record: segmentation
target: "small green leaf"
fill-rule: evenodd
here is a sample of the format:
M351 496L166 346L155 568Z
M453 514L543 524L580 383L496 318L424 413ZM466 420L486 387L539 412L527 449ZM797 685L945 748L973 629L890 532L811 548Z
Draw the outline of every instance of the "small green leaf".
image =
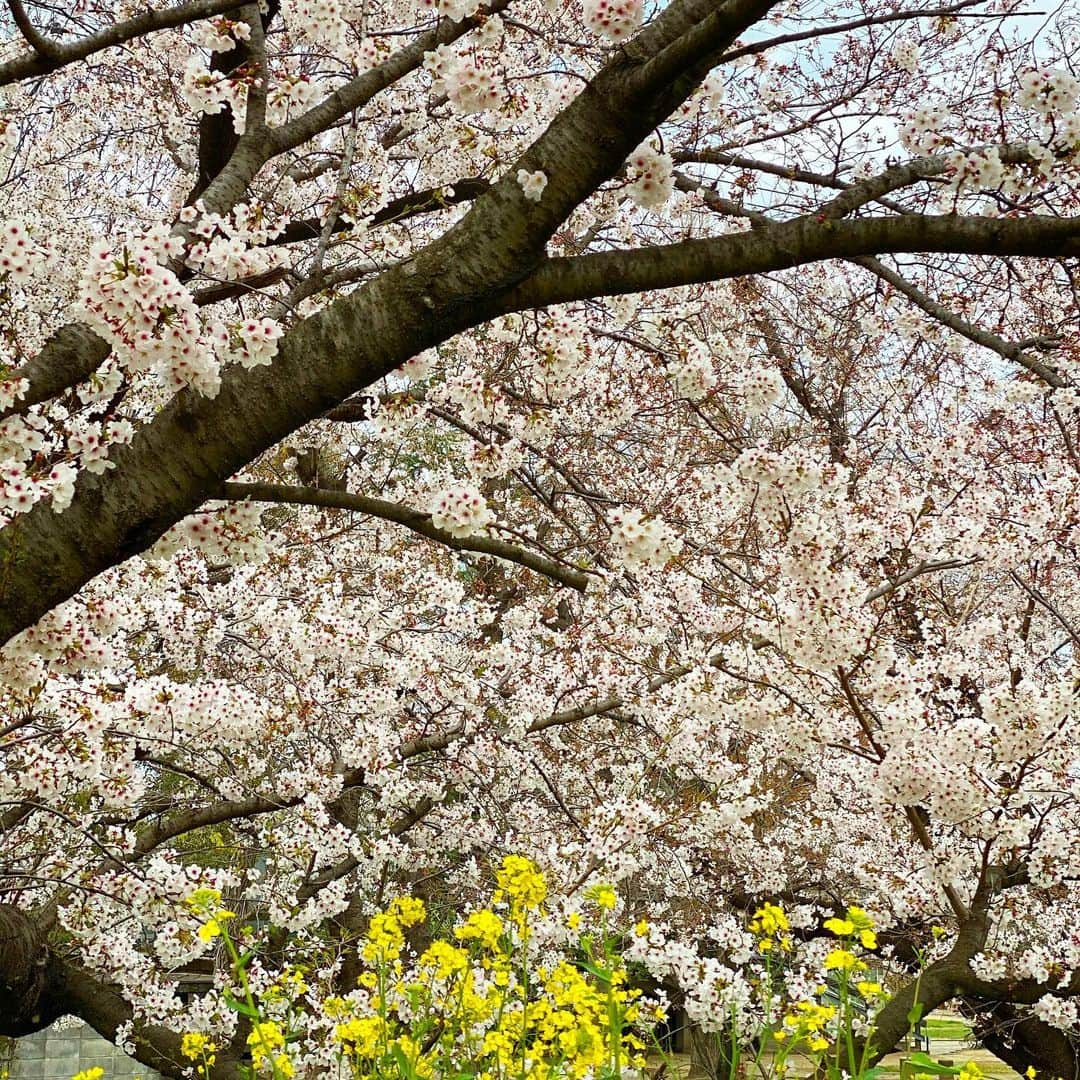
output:
M601 967L587 960L579 960L579 965L582 969L588 972L602 982L606 984L610 983L612 978L612 971Z
M907 1014L907 1020L910 1026L917 1025L922 1018L924 1007L922 1002L915 1002Z
M226 990L223 995L226 1005L234 1011L251 1019L258 1021L260 1018L258 1011L245 1002L237 1000Z
M416 1080L415 1072L411 1063L401 1046L395 1044L391 1048L391 1054L399 1070L399 1075L406 1080Z

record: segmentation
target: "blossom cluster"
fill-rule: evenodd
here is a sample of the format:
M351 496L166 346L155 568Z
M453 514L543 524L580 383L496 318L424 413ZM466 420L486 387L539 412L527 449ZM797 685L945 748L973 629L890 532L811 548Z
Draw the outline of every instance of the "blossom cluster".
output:
M36 269L40 268L45 255L44 249L35 240L24 222L14 218L0 221L0 281L6 274L14 283L25 284L31 280Z
M216 115L226 107L230 109L236 134L242 134L245 128L248 83L246 79L212 71L203 55L194 52L189 58L184 70L180 86L180 93L190 109L197 114Z
M285 229L286 219L271 216L262 204L239 203L226 215L208 212L200 199L194 205L183 208L178 216L181 223L188 226L188 246L185 258L188 265L215 280L235 280L266 273L286 265L289 257L284 249L268 244Z
M628 196L635 204L644 209L655 209L665 204L674 189L674 162L669 154L659 151L651 143L645 142L638 147L628 161L630 181L627 191Z
M628 39L642 22L644 6L642 0L582 0L582 11L585 23L591 31L600 36L616 42Z
M895 43L891 52L891 59L898 67L912 75L916 74L918 70L920 51L917 41L910 37L901 37Z
M425 54L424 69L432 75L432 93L445 94L460 114L467 115L499 108L504 100L504 92L493 69L485 64L471 51L464 51L446 44L441 44L433 51Z
M237 42L245 42L250 40L251 26L243 20L235 20L222 16L195 22L191 29L191 36L195 44L212 52L224 52L233 49Z
M163 262L182 254L183 242L160 226L140 236L130 237L117 253L108 239L94 244L82 281L81 316L111 345L121 362L131 372L155 370L172 389L190 385L208 396L216 396L220 383L219 364L203 336L199 317L191 294Z
M671 527L660 516L650 515L635 507L621 507L611 512L608 519L612 529L612 543L624 565L629 568L646 567L662 567L682 550L682 541Z
M667 373L679 397L692 401L701 401L717 384L718 380L713 356L708 346L695 337L681 349L677 358L670 361L667 366Z
M270 363L284 330L268 318L245 320L233 328L219 321L204 329L192 295L165 263L181 255L184 241L159 227L128 239L117 254L111 241L103 240L94 245L82 282L81 310L84 318L111 344L120 364L131 373L153 370L172 389L189 386L212 398L219 390L221 364L235 360L247 367ZM238 207L230 219L206 214L192 229L197 239L188 256L192 263L217 277L241 276L266 269L277 261L275 256L255 255L246 245L266 240L270 229L253 223L248 207ZM197 217L198 208L189 208L188 221ZM220 229L228 235L210 239Z
M146 557L155 560L168 558L177 551L190 548L202 554L207 560L216 563L239 564L260 562L265 558L273 545L273 540L262 527L260 507L250 502L231 502L215 509L207 509L183 519L171 527L148 552Z
M1046 115L1063 115L1075 112L1080 94L1080 79L1069 72L1061 69L1035 68L1021 74L1018 104Z
M899 132L902 144L914 153L933 153L954 140L944 132L951 118L948 110L935 105L923 105L907 114L900 123Z
M516 175L517 181L527 199L538 202L540 201L548 181L547 176L541 169L531 173L524 169L519 169Z
M485 533L489 525L495 521L495 516L488 506L485 497L476 486L466 483L459 483L436 494L432 500L431 519L434 526L458 539Z

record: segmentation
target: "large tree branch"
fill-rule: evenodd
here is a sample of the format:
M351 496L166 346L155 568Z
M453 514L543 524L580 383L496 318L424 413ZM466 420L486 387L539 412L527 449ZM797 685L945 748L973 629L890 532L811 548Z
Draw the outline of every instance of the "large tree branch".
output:
M442 18L435 28L418 36L407 46L399 50L380 64L357 77L299 116L274 130L272 137L273 153L278 154L301 145L352 112L361 108L377 94L421 66L427 53L436 50L439 45L452 43L480 25L487 18L504 10L512 0L492 0L473 15L458 21Z
M133 1021L133 1009L116 988L105 983L74 964L53 960L58 969L56 979L64 1014L74 1014L83 1019L103 1037L115 1044L120 1027ZM134 1059L167 1076L180 1079L190 1074L190 1062L183 1054L181 1048L182 1034L161 1026L136 1023L130 1037L134 1045ZM218 1052L213 1071L214 1080L240 1080L249 1075L248 1067L230 1054L227 1048Z
M108 357L111 347L99 336L83 324L72 323L62 327L53 334L37 355L6 376L11 379L26 379L29 384L28 390L18 402L4 410L0 410L0 420L53 397L90 376Z
M214 400L182 392L126 446L112 451L117 470L104 476L82 475L71 507L59 516L42 503L0 532L0 640L29 625L104 568L147 547L174 522L211 496L225 479L303 423L318 416L430 345L499 313L589 297L669 287L774 270L831 258L904 251L938 251L999 255L1066 256L1080 253L1080 223L1077 219L910 216L821 222L807 217L745 233L627 252L612 252L548 260L514 286L525 253L522 232L500 235L499 227L521 220L519 201L501 182L440 242L296 326L283 340L274 365L252 371L229 369Z
M1012 1067L1017 1074L1024 1075L1029 1068L1035 1067L1035 1080L1076 1079L1080 1072L1077 1044L1074 1037L1041 1021L1037 1017L1003 1002L986 1003L977 998L965 998L963 1004L974 1018L973 1033L986 1049Z
M1018 343L1011 342L991 332L978 327L964 319L919 289L897 272L872 256L861 256L850 260L885 281L931 317L971 341L1027 369L1053 388L1064 388L1069 383L1049 365L1034 356Z
M983 217L912 215L834 221L808 216L743 233L641 249L597 253L547 260L522 282L505 293L500 308L507 312L600 296L668 288L784 269L828 259L901 252L945 252L1002 256L1067 257L1080 255L1080 218L1033 217L1018 219L992 219Z
M55 1019L71 1014L79 1016L114 1044L120 1027L133 1019L133 1010L116 989L60 956L50 945L38 922L14 906L0 904L0 1015L0 1035L19 1037L47 1028ZM184 1075L185 1063L180 1046L181 1034L162 1027L136 1024L133 1033L136 1060L178 1079ZM237 1080L243 1075L237 1061L221 1054L214 1075Z
M232 11L242 6L249 0L192 0L173 8L148 12L114 24L84 38L71 42L60 42L43 38L32 50L0 64L0 86L24 79L45 75L110 47L124 43L158 30L172 28Z
M965 973L970 974L970 961L985 945L990 929L990 906L997 889L998 880L985 865L970 905L961 905L965 910L953 947L946 956L923 969L916 978L886 1002L874 1018L873 1027L866 1041L871 1050L867 1064L874 1065L894 1048L910 1027L909 1016L914 1005L921 1005L921 1015L925 1015L958 994L959 981Z
M20 0L8 0L8 6L13 19L27 43L38 56L48 61L55 53L57 44L49 39L39 31L34 26Z
M587 573L536 553L522 546L488 536L472 536L460 538L434 525L430 515L388 500L322 488L260 483L226 483L221 490L222 498L238 501L244 500L325 507L352 511L397 523L448 548L490 555L516 563L556 581L582 592L587 588L589 578Z
M701 81L716 53L772 7L773 0L676 0L632 42L634 55L620 54L571 102L515 165L545 170L551 178L540 203L529 202L517 181L514 165L442 239L294 327L282 340L273 365L252 371L227 369L215 399L182 391L125 446L112 450L113 471L104 476L81 475L72 505L59 516L42 502L0 532L0 642L29 625L101 571L146 548L173 523L213 495L222 482L270 446L421 351L500 312L500 294L534 270L554 229L602 182L615 174L641 139ZM267 152L268 137L245 135L225 170L212 182L203 198L236 202ZM683 64L683 74L673 78L671 64ZM695 64L687 63L694 49L704 51ZM661 62L650 68L649 54Z

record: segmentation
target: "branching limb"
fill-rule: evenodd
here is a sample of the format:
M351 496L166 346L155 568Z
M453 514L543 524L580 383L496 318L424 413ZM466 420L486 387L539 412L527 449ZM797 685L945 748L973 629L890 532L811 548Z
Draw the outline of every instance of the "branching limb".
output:
M0 87L24 79L45 75L110 47L124 43L158 30L172 28L232 11L242 6L249 0L191 0L176 7L148 12L114 24L94 34L73 42L54 42L37 35L42 40L37 44L27 36L35 51L18 56L0 65ZM21 5L15 0L10 6L17 21L16 9L21 10ZM45 51L39 50L39 44L45 44ZM20 24L20 29L26 36L26 29Z
M491 187L488 180L478 177L462 179L451 184L409 193L391 201L375 213L367 222L369 229L385 224L401 221L423 213L431 212L473 200ZM270 242L271 246L290 244L307 240L319 240L321 227L318 219L302 219L290 222L284 231ZM338 217L331 232L337 233L351 230L353 226L350 221Z
M315 106L273 132L273 155L279 154L302 144L351 113L361 108L377 94L422 65L426 53L433 51L443 44L451 44L481 24L484 20L508 7L512 0L493 0L474 15L456 22L448 18L441 19L436 28L417 37L407 46L337 90Z
M742 233L627 251L609 251L547 260L517 286L504 294L499 313L568 302L600 295L614 295L693 284L779 270L828 259L907 251L1028 256L1050 258L1080 255L1080 219L1037 216L1005 220L973 216L918 215L819 221L816 214Z
M776 36L733 49L723 55L718 62L729 63L743 57L757 55L768 50L812 39L849 32L871 26L931 17L947 17L984 2L984 0L963 0L963 2L937 9L909 10L894 12L884 15L862 18L805 31Z
M775 163L728 152L706 149L690 151L676 151L671 154L675 164L708 164L736 168L773 175L794 182L846 191L852 185L836 176L818 173L796 168L791 168Z
M47 61L57 55L59 47L57 43L49 39L34 27L23 5L20 0L8 0L8 6L17 27L27 42L38 56Z
M23 412L31 406L48 400L89 377L107 359L111 347L99 336L83 324L72 323L62 327L52 335L37 355L7 375L9 379L27 379L30 388L16 403L0 411L0 421L11 415Z
M859 256L850 260L885 281L931 317L971 341L1023 367L1037 376L1048 385L1057 389L1066 387L1069 383L1049 365L1029 352L1025 343L1011 342L964 319L919 289L897 272L873 256Z
M455 550L491 555L516 563L578 591L585 591L590 576L585 572L562 564L517 545L491 537L479 536L460 538L433 525L430 515L383 499L327 489L260 483L227 483L222 486L221 497L235 501L246 500L327 507L352 511L398 523L417 533Z
M863 603L869 603L893 592L907 583L922 575L945 570L963 568L982 561L977 558L967 559L955 558L935 561L923 561L914 566L870 591L864 598Z

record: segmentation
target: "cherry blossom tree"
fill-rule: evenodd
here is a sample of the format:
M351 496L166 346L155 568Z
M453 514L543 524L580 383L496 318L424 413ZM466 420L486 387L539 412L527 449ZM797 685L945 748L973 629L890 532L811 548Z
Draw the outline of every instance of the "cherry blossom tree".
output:
M305 1024L292 1054L301 1075L323 1076L334 1060L326 1001L357 989L359 937L379 903L408 888L450 908L481 891L493 856L515 850L539 860L555 888L545 942L554 948L586 882L616 882L621 914L651 924L634 948L704 1030L746 1012L755 953L744 912L768 897L787 903L805 979L828 950L823 922L857 900L874 916L898 992L866 1034L880 1055L904 1035L910 1010L960 999L989 1047L1048 1076L1076 1075L1080 937L1074 926L1080 863L1075 645L1080 641L1077 284L1080 127L1076 13L973 0L918 7L889 2L449 0L194 0L169 9L88 1L71 8L9 0L0 57L0 742L1 750L0 1033L19 1037L72 1013L168 1076L183 1076L182 1032L212 1033L222 1044L215 1076L240 1076L247 1022L226 1006L227 966L185 900L198 888L219 889L251 925L256 987L306 964Z

